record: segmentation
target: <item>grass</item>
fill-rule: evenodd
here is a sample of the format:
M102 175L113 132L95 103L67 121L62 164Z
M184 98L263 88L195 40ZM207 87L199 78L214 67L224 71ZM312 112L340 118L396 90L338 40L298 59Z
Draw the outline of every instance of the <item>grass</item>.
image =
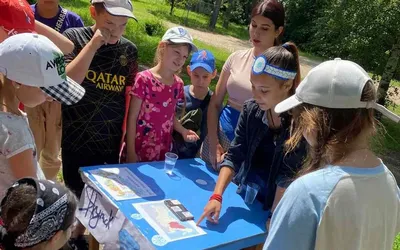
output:
M210 15L205 15L179 8L174 8L173 15L170 15L170 6L165 4L165 0L142 0L140 1L135 1L134 4L135 7L140 5L144 7L151 13L159 17L174 23L194 28L201 30L205 30L209 32L209 26ZM220 17L213 32L220 34L233 36L242 40L248 40L248 33L247 26L243 25L239 25L234 23L229 24L228 28L223 28L223 19L220 14Z
M393 249L394 250L400 250L400 233L396 238L394 242Z

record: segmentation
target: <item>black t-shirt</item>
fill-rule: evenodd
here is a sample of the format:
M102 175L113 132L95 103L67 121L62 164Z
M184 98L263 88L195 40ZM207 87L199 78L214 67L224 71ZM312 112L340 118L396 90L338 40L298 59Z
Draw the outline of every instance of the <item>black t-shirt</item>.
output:
M62 148L71 151L77 151L91 153L113 154L119 151L122 134L122 128L125 112L126 91L133 85L137 69L137 49L135 45L125 38L121 38L118 43L111 45L105 45L99 48L96 53L87 72L82 84L86 91L85 96L77 103L70 106L62 105ZM71 62L80 52L85 45L90 41L94 33L90 27L84 27L82 28L72 28L65 31L64 35L74 43L75 47L73 52L65 57L67 63Z
M254 173L258 175L264 180L268 179L270 167L271 167L272 162L275 150L275 137L279 134L279 130L268 129L268 131L264 137L262 139L258 145L256 150L253 156L252 162Z

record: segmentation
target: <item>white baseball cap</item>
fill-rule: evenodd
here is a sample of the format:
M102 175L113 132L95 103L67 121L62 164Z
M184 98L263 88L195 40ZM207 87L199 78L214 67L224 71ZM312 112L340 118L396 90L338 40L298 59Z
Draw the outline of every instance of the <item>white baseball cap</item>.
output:
M364 108L368 109L373 108L397 123L400 122L400 117L374 101L365 102L360 101L364 87L368 81L372 81L367 72L360 66L352 61L337 59L324 62L312 69L299 85L296 90L295 94L287 99L279 103L275 108L275 112L280 113L287 111L303 103L329 108L338 109L351 109Z
M162 36L162 41L169 41L173 43L179 44L184 43L189 44L191 47L191 51L194 52L195 52L199 49L194 45L192 36L191 36L185 28L178 26L180 27L173 27L167 30L163 37Z
M36 87L40 87L43 92L62 104L71 105L79 101L85 95L85 89L80 85L65 75L66 73L64 55L58 47L46 37L41 35L29 33L22 33L9 37L0 44L0 73L4 74L9 79L24 85Z
M91 0L91 4L99 3L103 3L104 7L109 14L116 16L121 16L131 18L137 20L135 16L133 14L133 6L130 0Z

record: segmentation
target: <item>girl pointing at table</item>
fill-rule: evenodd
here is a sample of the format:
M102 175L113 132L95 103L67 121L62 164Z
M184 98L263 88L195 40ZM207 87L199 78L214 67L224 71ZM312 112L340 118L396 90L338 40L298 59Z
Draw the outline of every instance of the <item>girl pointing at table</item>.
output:
M238 184L238 193L245 192L247 184L254 183L260 187L256 198L264 204L264 209L272 211L282 196L285 189L301 165L305 154L305 143L301 142L291 153L285 153L284 148L285 141L289 138L291 118L287 113L280 115L274 112L274 107L281 101L293 94L300 80L300 74L297 47L292 43L287 43L281 46L276 46L269 49L256 58L252 68L250 79L254 98L246 102L243 107L235 133L235 137L222 164L217 183L214 192L205 208L202 215L197 223L198 225L206 216L209 221L217 223L221 209L223 191L232 180Z

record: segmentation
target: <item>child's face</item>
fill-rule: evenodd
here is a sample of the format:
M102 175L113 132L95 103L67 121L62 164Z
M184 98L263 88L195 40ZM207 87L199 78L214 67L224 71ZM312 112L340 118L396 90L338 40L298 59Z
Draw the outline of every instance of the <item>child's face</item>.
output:
M39 87L35 87L24 85L13 83L17 85L17 87L15 93L20 102L21 102L26 106L32 108L37 106L45 102L46 101L52 101L53 99L44 93Z
M189 55L189 46L185 44L165 44L164 50L162 58L162 62L165 67L174 72L181 70L181 69Z
M283 82L269 75L264 74L258 75L251 74L250 80L252 84L252 91L254 99L259 106L262 110L266 111L273 108L280 102L287 98L292 85L294 81L289 81Z
M110 41L109 39L108 44L114 44L118 42L122 36L125 31L128 21L128 17L115 16L111 15L105 10L103 10L99 13L97 13L95 9L92 5L90 9L92 17L96 22L96 27L99 28L104 28L109 30L111 34Z
M215 71L212 73L210 73L204 69L205 68L199 67L197 68L192 71L190 70L190 66L188 66L187 69L188 75L190 76L191 82L192 85L199 88L208 88L212 80L213 79L214 79L216 75L216 71Z

